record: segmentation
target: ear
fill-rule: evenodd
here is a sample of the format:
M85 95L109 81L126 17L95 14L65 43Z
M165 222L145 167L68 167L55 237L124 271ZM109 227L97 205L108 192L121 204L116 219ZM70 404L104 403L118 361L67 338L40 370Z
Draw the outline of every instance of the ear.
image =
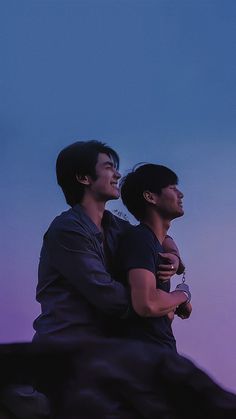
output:
M80 183L84 185L90 185L91 181L90 183L90 179L89 176L85 175L80 175L76 174L76 180Z
M149 191L144 191L143 194L144 199L149 203L154 204L156 204L158 200L157 194L154 193Z

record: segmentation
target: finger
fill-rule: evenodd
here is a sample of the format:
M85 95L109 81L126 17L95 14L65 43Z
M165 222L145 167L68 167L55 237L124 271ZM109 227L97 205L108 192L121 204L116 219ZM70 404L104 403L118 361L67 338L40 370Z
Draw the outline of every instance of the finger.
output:
M160 282L161 281L163 283L170 281L170 278L158 278Z
M159 252L158 254L161 258L168 259L171 261L175 261L179 263L179 259L178 256L172 253L166 253L168 252L162 253Z
M174 270L171 268L173 266L174 269L174 266L175 265L159 265L158 268L159 271L170 271Z
M158 267L159 271L175 271L176 269L176 268L173 264L163 265L165 264L160 264Z
M160 278L157 280L163 283L170 282L171 278Z
M156 277L159 279L170 279L173 275L173 273L165 272L160 272L156 274Z
M168 270L170 271L158 271L157 274L158 277L170 277L174 275L176 273L173 271Z
M191 313L190 313L186 311L178 311L176 314L180 317L184 319L185 319L189 318Z
M173 254L169 252L164 252L162 253L160 252L157 254L164 258L169 258L173 256Z
M157 275L157 278L160 280L166 280L171 279L172 275L171 274L167 275L165 275L159 274L161 275Z
M182 313L178 314L178 315L181 319L185 319L188 317L184 314L180 314Z

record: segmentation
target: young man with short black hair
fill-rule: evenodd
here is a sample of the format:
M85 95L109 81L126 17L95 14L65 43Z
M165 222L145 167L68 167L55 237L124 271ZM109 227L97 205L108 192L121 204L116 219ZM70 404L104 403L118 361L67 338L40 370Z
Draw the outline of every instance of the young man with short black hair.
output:
M160 258L157 253L163 252L162 244L165 239L172 220L184 214L182 203L183 193L177 188L178 180L177 175L171 170L164 166L152 164L145 164L137 167L122 180L121 189L121 195L123 202L131 213L140 221L139 225L132 228L124 235L120 243L118 255L119 272L118 276L123 279L124 284L129 283L133 308L138 315L124 323L123 332L126 336L142 340L152 341L165 348L176 350L175 339L172 332L171 324L175 311L181 318L188 318L191 312L191 306L190 301L191 297L187 284L178 285L174 291L170 292L170 280L163 282L158 279L157 274Z
M39 263L39 278L37 288L37 301L41 304L42 312L33 324L36 331L34 340L40 340L70 342L79 341L84 338L98 336L110 336L114 332L113 319L126 319L132 312L128 288L111 277L112 264L117 248L119 239L129 227L129 223L115 216L105 209L106 201L119 198L119 189L118 182L121 176L118 170L119 158L116 152L105 144L98 141L81 141L70 145L61 151L57 159L56 169L58 182L64 193L67 203L72 207L55 218L45 235ZM175 273L179 264L179 258L173 255L172 260L164 271L163 276Z

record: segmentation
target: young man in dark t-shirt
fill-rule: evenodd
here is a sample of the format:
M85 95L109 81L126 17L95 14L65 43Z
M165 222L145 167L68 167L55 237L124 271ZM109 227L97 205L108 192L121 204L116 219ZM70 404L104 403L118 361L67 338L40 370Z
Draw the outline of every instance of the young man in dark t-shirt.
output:
M129 319L124 325L124 334L143 341L153 341L164 348L176 351L175 339L172 332L171 322L175 313L184 318L188 318L191 312L190 295L188 286L184 284L178 285L175 291L170 292L170 281L163 282L159 280L157 274L160 261L159 252L163 252L162 244L166 236L169 227L172 220L184 214L182 204L183 194L177 188L178 179L175 173L162 165L146 164L137 168L123 179L121 189L122 200L132 214L139 220L140 224L127 232L121 241L118 255L119 267L119 276L123 278L124 283L129 283L131 290L132 305L137 314L136 318ZM185 292L184 297L180 290Z

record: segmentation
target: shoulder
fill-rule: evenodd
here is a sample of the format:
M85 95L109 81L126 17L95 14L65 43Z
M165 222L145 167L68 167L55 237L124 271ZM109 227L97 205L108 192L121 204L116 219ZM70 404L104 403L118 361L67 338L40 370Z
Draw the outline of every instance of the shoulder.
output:
M139 226L134 226L123 236L119 246L118 257L119 262L124 271L127 272L131 269L140 268L150 271L155 274L156 270L157 259L159 250L156 244L157 240L155 236L151 230L142 225L137 225Z
M63 212L59 215L53 220L45 234L44 238L50 239L54 239L68 237L77 236L90 237L93 233L97 234L97 231L90 231L90 223L83 220L83 216L72 208L71 208Z
M157 241L154 234L150 229L145 226L141 224L140 224L136 226L131 226L126 232L124 236L124 240L131 240L135 241L141 245L148 242L151 245L155 245Z
M114 230L119 234L125 234L133 226L126 220L121 218L107 210L105 210L103 218L104 218L105 224L106 224L108 228L112 228Z
M76 213L74 212L72 208L70 208L70 209L61 213L61 214L54 218L54 219L50 225L49 228L50 231L64 229L69 228L67 229L74 228L78 228L81 224L80 219Z
M79 252L84 252L93 251L96 246L97 238L96 240L96 235L99 234L94 227L94 233L92 229L93 228L89 228L89 223L87 226L73 210L73 208L64 212L55 218L44 235L43 242L46 247L51 253L51 255L55 255L57 251L67 250Z
M153 254L157 255L157 251L161 251L161 246L159 249L159 243L154 234L151 230L143 225L141 224L136 226L132 226L122 237L120 241L119 248L120 253L126 257L127 253L130 255L134 255L142 258L144 254L148 255Z

